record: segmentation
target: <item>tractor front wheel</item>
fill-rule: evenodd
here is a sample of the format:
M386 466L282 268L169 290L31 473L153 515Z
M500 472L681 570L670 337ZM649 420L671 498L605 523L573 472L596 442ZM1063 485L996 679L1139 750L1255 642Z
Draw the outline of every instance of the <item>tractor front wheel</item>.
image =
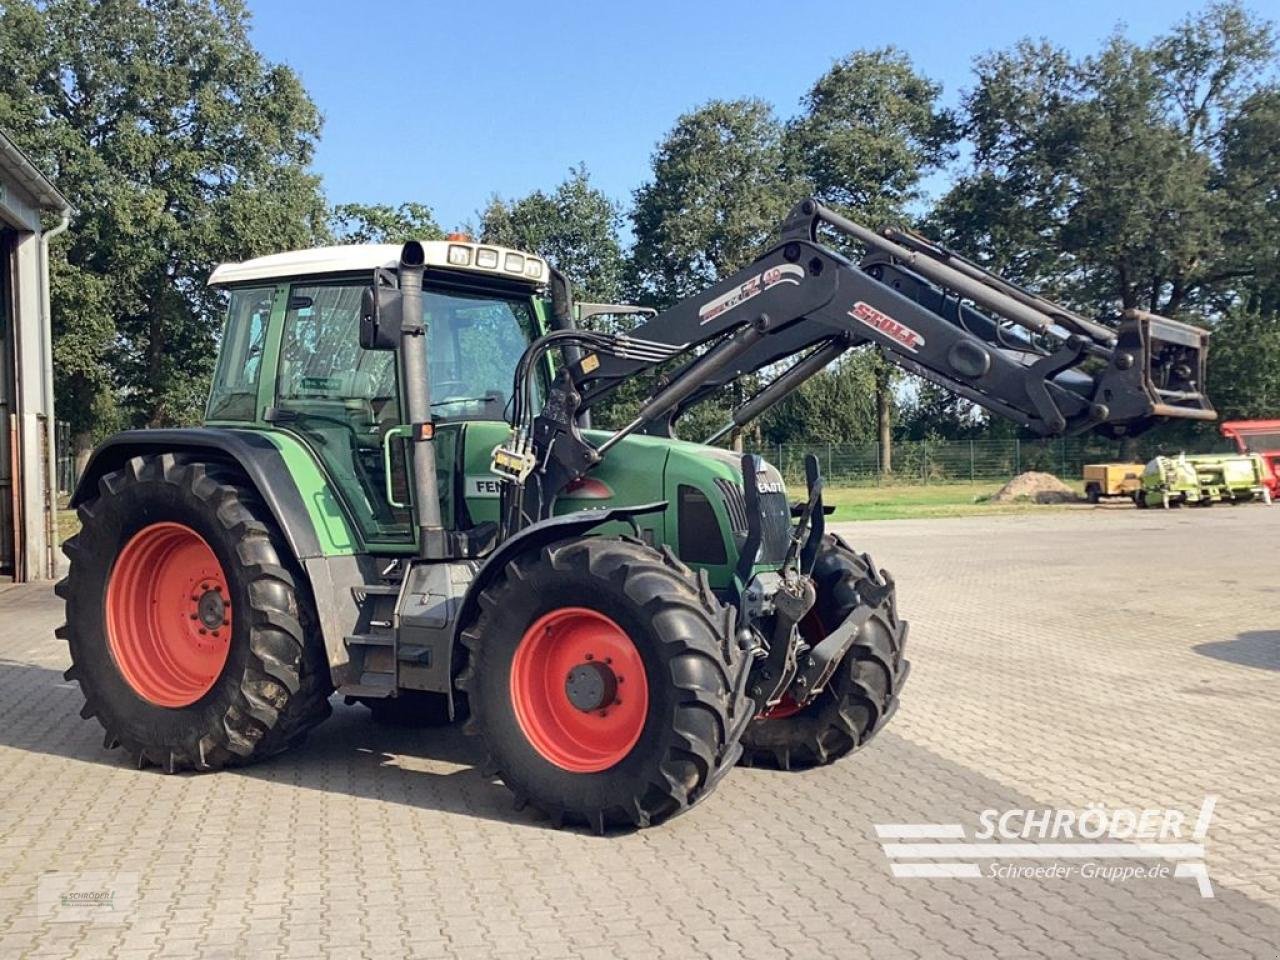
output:
M206 770L249 762L285 750L329 714L330 679L322 645L306 631L316 622L307 590L267 508L240 474L227 466L164 454L134 457L99 480L98 495L79 504L81 531L64 545L71 569L56 591L65 599L67 622L57 633L69 643L72 664L65 677L78 682L85 698L84 718L96 716L106 731L105 746L124 746L139 767L153 763L171 772L186 769Z
M866 744L883 727L896 708L908 666L903 656L907 624L898 620L892 581L877 574L868 556L855 553L834 536L826 536L812 570L818 599L800 625L803 638L813 646L862 606L870 603L874 608L826 686L811 702L800 706L787 697L751 722L743 736L743 763L790 769L804 769L830 763Z
M589 537L557 543L514 560L480 596L478 617L462 632L468 663L458 682L467 695L472 715L466 730L482 737L497 773L518 798L546 812L554 822L584 822L602 833L609 826L648 826L680 812L707 795L740 754L738 738L752 707L737 682L744 655L735 643L733 612L715 598L704 575L696 575L671 555L630 539Z

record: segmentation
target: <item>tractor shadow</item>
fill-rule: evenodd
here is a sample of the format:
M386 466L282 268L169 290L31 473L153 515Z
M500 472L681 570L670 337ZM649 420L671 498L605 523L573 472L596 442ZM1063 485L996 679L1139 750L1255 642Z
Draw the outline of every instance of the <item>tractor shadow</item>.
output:
M1196 653L1226 662L1255 668L1280 671L1280 631L1273 630L1243 632L1232 640L1210 642L1197 645L1192 648Z
M258 780L420 808L510 824L551 827L550 820L530 808L516 809L511 792L495 777L486 772L487 757L477 738L464 734L461 723L413 728L375 723L364 706L346 706L335 695L332 716L315 729L299 748L272 759L234 772L239 775Z
M550 821L530 808L515 810L511 793L496 779L483 774L486 757L477 739L463 734L460 723L441 727L409 728L375 724L363 706L347 706L335 695L332 716L316 728L302 745L288 752L253 765L212 774L181 773L173 777L241 778L403 805L516 825L551 827ZM0 658L0 747L85 762L138 776L167 777L155 767L137 771L123 750L103 748L103 731L97 720L83 720L79 712L83 703L78 684L65 682L60 669Z

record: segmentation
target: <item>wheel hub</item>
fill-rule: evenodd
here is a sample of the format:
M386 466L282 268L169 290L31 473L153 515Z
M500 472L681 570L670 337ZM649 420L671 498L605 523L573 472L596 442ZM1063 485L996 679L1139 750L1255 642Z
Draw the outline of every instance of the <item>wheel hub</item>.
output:
M226 605L219 585L207 590L200 594L196 604L196 616L205 628L212 631L220 628L224 625Z
M592 660L581 663L570 671L566 679L565 692L568 699L575 708L583 712L590 712L604 708L614 703L618 690L617 678L610 666L598 661Z

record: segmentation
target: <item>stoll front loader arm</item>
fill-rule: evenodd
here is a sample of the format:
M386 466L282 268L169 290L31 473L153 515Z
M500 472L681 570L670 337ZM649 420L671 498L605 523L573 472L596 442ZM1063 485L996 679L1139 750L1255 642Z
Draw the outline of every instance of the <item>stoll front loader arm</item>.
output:
M745 375L799 357L733 413L730 420L709 442L750 421L852 347L873 343L895 364L1044 436L1095 430L1111 436L1133 435L1168 419L1215 419L1204 388L1208 333L1200 329L1143 311L1128 311L1113 325L1089 320L1025 290L914 234L896 231L878 234L808 199L797 206L785 222L778 245L732 277L648 320L626 336L559 330L534 343L526 356L535 357L561 340L582 350L560 372L541 415L516 400L512 442L497 452L494 469L513 475L539 470L535 485L511 484L505 516L509 530L549 513L558 492L592 468L623 437L638 432L670 436L681 413ZM631 377L682 358L628 424L595 447L577 429L578 417ZM817 240L823 226L862 245L867 253L858 265Z

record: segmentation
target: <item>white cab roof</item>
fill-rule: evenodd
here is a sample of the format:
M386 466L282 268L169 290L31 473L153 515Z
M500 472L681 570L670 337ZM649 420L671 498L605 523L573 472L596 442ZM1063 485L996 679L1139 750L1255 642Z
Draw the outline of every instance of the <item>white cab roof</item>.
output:
M322 247L263 256L242 262L221 264L212 273L208 282L211 286L229 285L259 280L371 271L378 267L392 269L398 266L402 246L398 244L366 244ZM426 266L503 277L542 285L547 282L549 271L543 258L504 247L467 241L423 241ZM459 262L465 253L466 263ZM478 265L482 258L486 266Z

